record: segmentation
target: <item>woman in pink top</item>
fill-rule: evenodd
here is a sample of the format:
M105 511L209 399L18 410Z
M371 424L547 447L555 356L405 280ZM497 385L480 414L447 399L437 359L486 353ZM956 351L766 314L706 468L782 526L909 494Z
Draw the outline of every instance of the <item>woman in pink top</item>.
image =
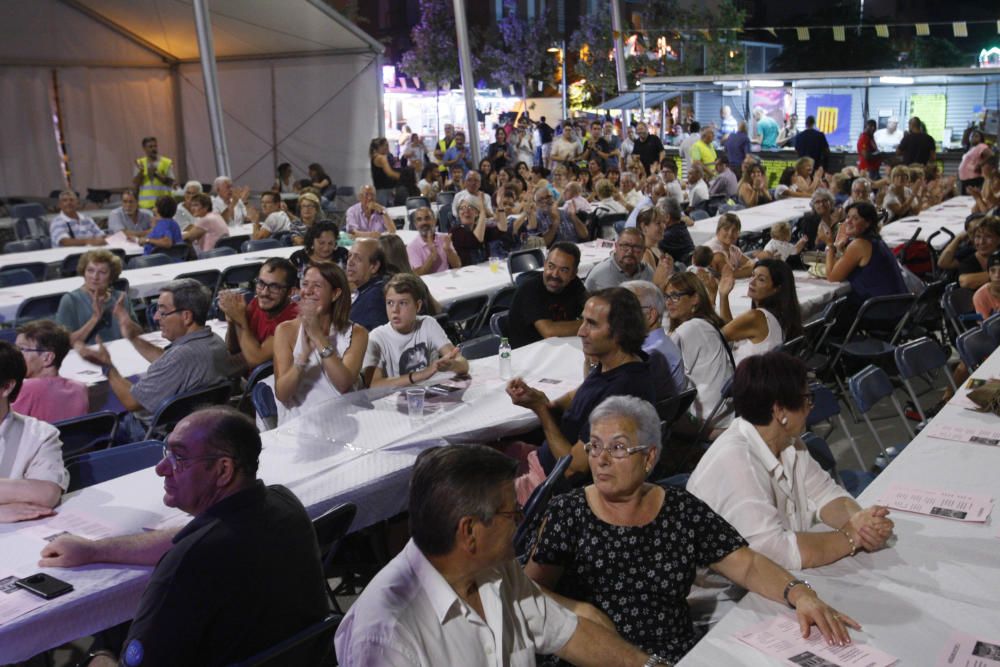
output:
M970 149L963 155L958 171L962 195L966 194L966 187L980 187L983 183L983 177L981 169L982 162L990 158L993 154L989 147L985 142L981 131L975 130L969 134Z
M195 219L194 223L184 230L183 235L184 241L191 243L200 255L215 248L217 241L221 238L229 236L229 228L225 221L220 215L213 212L211 198L205 194L199 194L192 198L191 207L191 212Z
M61 363L70 350L70 335L68 329L50 320L36 320L27 323L18 329L15 345L24 357L26 369L25 378L16 399L10 407L18 413L51 423L84 415L89 412L89 397L87 387L81 383L58 375Z

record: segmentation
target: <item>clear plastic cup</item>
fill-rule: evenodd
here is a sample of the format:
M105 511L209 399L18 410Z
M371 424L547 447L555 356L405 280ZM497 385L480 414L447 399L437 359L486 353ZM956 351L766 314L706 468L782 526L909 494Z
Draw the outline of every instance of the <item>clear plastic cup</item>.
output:
M411 422L418 422L423 418L425 398L425 389L422 387L413 387L406 389L405 393L407 402L408 414Z
M489 268L492 273L498 273L500 265L500 261L499 257L493 256L489 258Z

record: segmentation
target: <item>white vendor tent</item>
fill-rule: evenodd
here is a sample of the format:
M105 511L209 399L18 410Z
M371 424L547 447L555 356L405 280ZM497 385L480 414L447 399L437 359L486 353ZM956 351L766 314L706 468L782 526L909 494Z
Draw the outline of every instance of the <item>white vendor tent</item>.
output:
M74 189L113 188L130 184L135 159L142 155L141 137L157 135L161 153L174 159L176 176L210 183L217 174L192 0L2 0L0 10L0 196L45 194L63 186L55 118L57 112ZM275 164L291 162L296 179L305 176L308 163L320 162L338 185L357 185L370 181L367 150L370 139L383 134L381 63L382 46L322 0L207 0L217 65L218 89L232 179L259 190L273 183Z

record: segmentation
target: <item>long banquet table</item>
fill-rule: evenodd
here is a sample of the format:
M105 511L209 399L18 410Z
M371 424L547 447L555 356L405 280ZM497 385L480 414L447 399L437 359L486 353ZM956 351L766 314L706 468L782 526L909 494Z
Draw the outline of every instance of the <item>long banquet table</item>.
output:
M863 632L852 632L855 642L863 642L900 659L899 665L929 666L940 656L953 632L963 632L994 643L1000 641L1000 520L995 509L986 524L969 523L893 510L896 538L892 547L796 574L808 580L824 599L862 624ZM1000 447L933 438L928 432L941 425L1000 431L1000 416L968 410L964 406L962 390L858 498L862 507L877 503L892 484L986 495L1000 502ZM687 666L745 665L750 667L785 664L739 642L731 635L777 615L790 613L786 607L749 593L678 665ZM995 352L972 376L985 379L1000 376L1000 351Z
M882 238L891 246L910 240L919 228L918 239L925 241L933 234L944 228L956 235L964 231L965 220L971 212L975 200L970 196L960 196L952 198L925 210L914 216L909 216L885 225L881 231ZM934 246L940 251L952 237L942 234L934 239Z
M791 223L810 210L810 199L789 197L746 209L731 211L741 220L741 233L758 232L769 228L774 224L782 221ZM693 226L689 228L689 232L695 245L702 245L715 237L717 224L721 216L715 216L696 221Z

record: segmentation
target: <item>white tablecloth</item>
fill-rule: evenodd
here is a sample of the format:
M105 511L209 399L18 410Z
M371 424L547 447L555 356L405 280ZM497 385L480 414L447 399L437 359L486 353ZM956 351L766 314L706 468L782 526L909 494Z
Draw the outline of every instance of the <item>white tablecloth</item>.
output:
M810 210L810 200L806 198L787 198L777 200L770 203L733 212L741 220L741 233L756 232L768 229L777 222L791 222L797 219ZM722 216L716 216L697 221L689 230L695 245L701 245L715 237L718 220Z
M4 254L0 255L0 268L16 264L31 262L42 262L47 264L60 265L68 256L98 249L98 247L89 247L71 246L69 247L47 248L42 250ZM109 239L108 248L122 248L128 256L141 255L144 247L126 240Z
M881 231L882 237L891 247L909 240L919 227L920 231L918 238L925 241L933 234L944 227L956 235L964 231L965 220L971 212L975 200L970 196L960 196L948 200L926 210L915 216L911 216L886 224ZM940 251L951 239L950 235L942 234L934 239L934 246Z
M988 640L1000 638L1000 570L997 555L1000 551L1000 520L996 508L987 524L966 523L893 510L897 538L893 547L801 573L827 602L861 622L865 631L851 636L901 659L899 665L933 665L952 631L959 630ZM1000 482L996 481L1000 464L1000 448L931 438L923 431L858 498L863 507L876 503L891 483L988 495L1000 502ZM776 614L789 612L784 606L750 594L678 664L686 666L769 665L782 664L732 639L732 634ZM968 411L952 400L931 422L972 426L1000 427L1000 417ZM996 352L973 376L987 378L1000 375L1000 352Z
M497 357L471 361L472 382L458 403L446 405L431 413L419 424L412 426L395 393L361 392L338 398L273 431L262 434L263 446L259 476L264 482L285 484L297 495L314 518L340 502L351 501L359 505L354 531L396 514L405 509L410 468L417 454L428 446L445 442L467 442L525 431L537 423L532 412L513 406L505 392L505 382L499 378ZM95 565L71 570L52 570L50 574L73 584L76 590L0 627L0 664L23 660L46 649L131 618L151 568ZM68 495L58 510L80 512L119 524L124 535L182 515L161 505L162 485L151 468ZM513 369L555 399L582 381L582 353L575 339L551 339L515 350L513 357ZM36 563L44 541L30 534L31 523L0 525L0 572L25 576L38 570ZM558 381L553 384L536 382L543 377ZM432 384L448 377L443 374L431 379Z

